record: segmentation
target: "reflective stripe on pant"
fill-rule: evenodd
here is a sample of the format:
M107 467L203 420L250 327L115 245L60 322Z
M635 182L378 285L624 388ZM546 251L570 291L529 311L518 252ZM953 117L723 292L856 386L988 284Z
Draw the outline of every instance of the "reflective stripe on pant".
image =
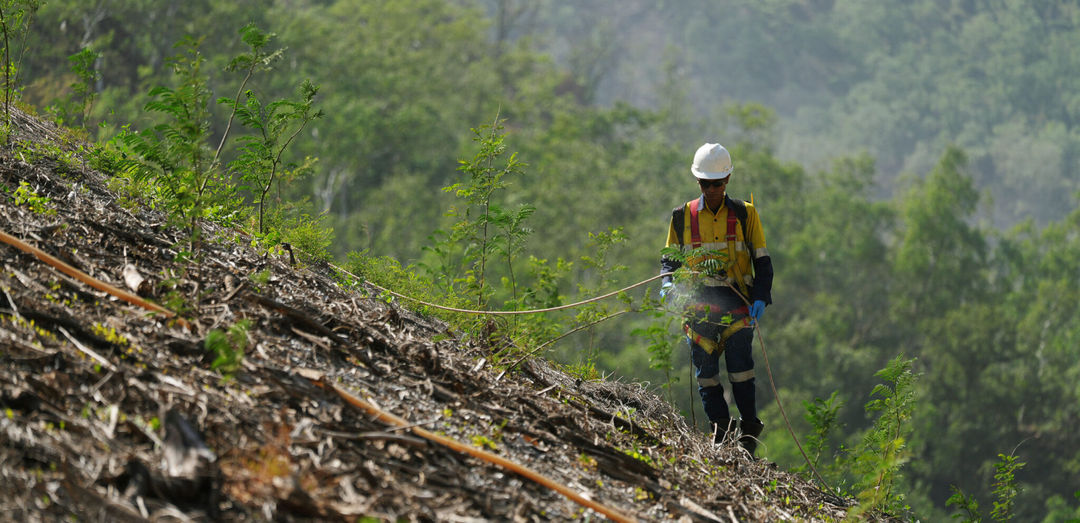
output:
M732 385L732 393L737 407L743 419L757 419L756 408L756 397L752 348L753 329L742 329L734 334L726 341L723 353L728 379ZM710 421L716 422L730 417L728 406L724 396L719 363L719 354L711 354L687 336L687 342L691 348L692 362L696 370L699 392L706 415ZM703 336L715 338L723 327L714 323L704 322L695 322L691 328Z

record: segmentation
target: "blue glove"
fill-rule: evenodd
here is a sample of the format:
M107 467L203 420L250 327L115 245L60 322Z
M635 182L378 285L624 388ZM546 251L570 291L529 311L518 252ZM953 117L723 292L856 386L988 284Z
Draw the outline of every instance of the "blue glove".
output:
M662 284L660 291L660 297L663 299L668 293L672 292L673 288L673 283L669 281Z
M749 314L753 321L752 323L756 323L761 317L765 309L766 305L763 300L755 300L753 304L749 307Z

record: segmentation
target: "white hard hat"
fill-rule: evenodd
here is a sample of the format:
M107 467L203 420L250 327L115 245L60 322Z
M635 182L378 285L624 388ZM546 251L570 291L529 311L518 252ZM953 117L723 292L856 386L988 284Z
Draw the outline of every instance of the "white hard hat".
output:
M733 167L730 155L726 148L719 144L706 143L697 149L691 168L691 172L696 178L712 180L723 179L729 176L733 172Z

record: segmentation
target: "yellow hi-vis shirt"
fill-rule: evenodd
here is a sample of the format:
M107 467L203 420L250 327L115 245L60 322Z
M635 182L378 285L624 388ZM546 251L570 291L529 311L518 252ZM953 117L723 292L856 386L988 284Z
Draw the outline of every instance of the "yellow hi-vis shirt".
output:
M685 205L682 231L674 231L674 223L670 223L665 247L680 246L679 235L682 236L682 252L688 253L694 249L691 243L691 224L692 216L690 205L698 205L699 236L704 249L725 252L730 257L733 253L728 253L727 230L727 217L729 210L726 205L722 205L715 213L706 206L703 196L694 201L689 202ZM734 259L734 267L726 266L729 275L739 274L748 288L753 285L753 259L769 256L764 231L757 211L751 203L746 202L746 228L752 253L747 251L747 243L744 238L742 223L735 226ZM707 258L698 257L686 260L685 267L692 269ZM701 283L712 286L724 285L723 281L707 278Z

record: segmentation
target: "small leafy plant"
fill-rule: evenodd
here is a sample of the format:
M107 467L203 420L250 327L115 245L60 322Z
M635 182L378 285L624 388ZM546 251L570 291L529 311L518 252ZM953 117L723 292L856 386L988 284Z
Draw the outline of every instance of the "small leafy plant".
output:
M224 176L213 168L212 156L206 144L209 134L210 115L208 105L210 94L206 76L202 73L203 57L200 51L201 40L186 38L178 46L182 52L170 60L178 84L175 88L160 86L153 89L149 93L154 99L145 106L146 111L164 113L173 121L160 124L149 130L122 134L123 141L141 158L146 169L140 175L153 177L161 191L161 199L173 219L185 225L190 236L191 250L195 252L199 231L197 221L212 214L227 215L230 208L236 206L236 196Z
M221 371L227 377L232 375L240 368L246 348L249 342L248 333L250 326L250 320L242 319L234 324L226 330L215 329L210 331L207 335L204 342L204 348L216 357L211 364L212 369Z
M56 215L57 211L51 206L51 198L40 196L33 189L27 181L20 181L19 187L13 192L14 202L16 206L27 205L32 212L36 214L48 216Z
M0 34L3 46L2 64L3 70L3 103L4 107L3 120L5 143L10 144L11 104L15 98L22 58L27 48L27 39L33 17L42 4L41 0L0 0ZM17 41L18 48L13 48L13 40Z
M912 430L911 417L915 407L917 375L912 371L914 359L905 359L899 354L885 368L874 374L888 383L875 385L870 397L878 397L868 402L865 407L868 413L878 413L877 420L864 437L853 464L853 471L861 476L857 484L860 490L857 496L860 503L849 512L849 516L860 516L871 510L877 509L895 511L902 509L903 496L893 491L899 471L907 459L906 439Z
M521 225L533 210L525 206L514 213L503 210L493 199L493 194L507 186L507 177L521 174L524 165L517 160L516 153L511 153L504 163L501 159L507 150L500 121L497 117L494 123L473 130L474 141L479 144L479 150L471 160L461 160L458 170L468 175L467 181L453 184L442 189L464 200L464 206L455 206L446 214L460 219L449 232L436 231L441 239L436 245L436 253L442 260L436 278L446 282L457 282L463 284L467 293L475 295L476 306L481 309L485 308L491 291L486 281L487 264L499 247L494 228L502 228L503 239L502 250L512 268L513 258L529 231ZM464 276L459 276L453 260L460 251L460 267L464 268Z
M100 77L100 72L95 69L95 65L101 54L88 47L68 57L70 68L76 79L71 85L72 92L58 102L51 105L47 110L59 125L78 125L85 126L92 110L96 95L94 84Z
M286 99L265 103L246 85L256 72L269 69L283 52L267 50L273 36L250 24L241 29L241 39L250 49L231 60L228 70L245 72L235 98L220 98L216 102L231 109L224 132L215 150L209 147L211 112L208 78L202 71L204 59L200 51L201 40L187 37L177 45L181 52L170 61L176 80L176 87L157 86L149 92L152 99L145 107L146 111L163 114L167 121L147 130L133 131L125 128L116 143L121 146L120 156L130 153L138 162L117 161L108 154L99 155L97 160L108 160L121 176L132 180L131 187L149 192L151 201L167 210L173 223L184 226L189 234L189 253L199 256L200 233L199 220L209 219L223 225L240 225L252 212L244 197L250 197L258 217L254 233L262 240L272 239L269 248L283 242L287 233L278 229L297 220L309 224L313 221L302 214L292 214L299 206L279 208L269 213L268 198L275 185L311 174L317 160L308 158L298 165L286 160L286 151L309 123L323 114L313 107L318 87L309 82L301 84L298 101ZM253 133L240 138L236 159L225 170L221 165L221 156L236 120ZM311 254L318 258L324 257L325 231L300 230L296 236L310 241ZM276 229L279 234L269 235L269 229Z
M231 167L246 184L246 188L253 194L258 216L258 233L263 234L266 230L264 218L267 197L276 182L293 179L311 172L312 159L301 165L287 164L282 158L289 146L310 122L323 116L322 111L313 110L314 100L319 88L306 80L300 88L300 101L280 100L264 105L252 90L245 91L243 104L222 98L219 102L232 105L239 121L256 133L238 138L241 145L237 159L231 163Z
M1016 472L1025 466L1024 462L1018 461L1018 457L1013 454L1007 455L998 453L999 461L995 466L996 471L994 476L993 489L995 499L990 515L991 520L999 522L1010 521L1014 516L1013 511L1014 501L1016 497L1022 490L1015 477ZM979 505L974 496L965 495L958 487L952 486L953 495L947 500L946 506L956 505L964 513L952 515L954 519L961 519L965 522L981 522L983 518L979 510Z
M677 317L657 311L652 313L655 319L647 327L635 329L631 332L632 336L644 337L649 343L647 350L649 354L649 365L651 369L662 371L665 376L665 381L662 385L669 395L669 401L674 401L671 396L672 388L679 381L677 376L674 376L673 353L683 337L673 333L672 325Z
M838 414L844 403L838 399L838 392L834 391L827 400L817 398L812 402L803 401L806 412L805 419L813 426L813 431L807 438L807 446L812 456L811 464L816 467L819 463L821 457L828 449L828 437L838 425Z
M1022 489L1016 482L1015 473L1024 466L1025 462L1019 462L1017 456L999 454L1000 461L995 465L996 471L993 486L996 499L991 512L991 518L996 521L1007 521L1012 519L1014 502L1015 498Z
M578 292L582 295L596 295L604 289L612 287L616 282L616 275L625 270L627 266L611 262L610 252L628 239L621 228L612 228L605 232L589 232L587 246L592 255L582 255L581 260L582 267L591 273L592 285L578 283ZM580 307L572 322L573 328L594 324L611 315L610 307L606 303L594 302ZM584 352L585 359L595 360L599 354L595 342L594 331L590 329Z

